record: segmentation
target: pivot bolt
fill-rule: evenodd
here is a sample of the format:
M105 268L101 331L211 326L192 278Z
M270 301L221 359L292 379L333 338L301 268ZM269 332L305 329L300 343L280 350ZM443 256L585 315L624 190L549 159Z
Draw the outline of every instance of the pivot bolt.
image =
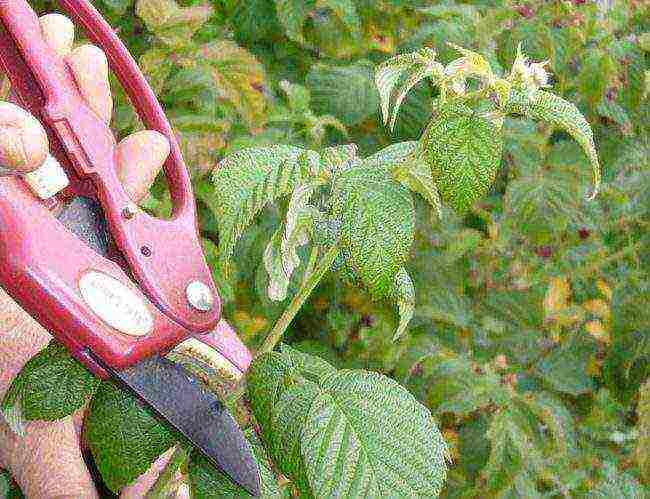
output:
M201 281L196 280L191 282L187 285L186 292L187 300L193 308L203 312L208 312L213 308L214 302L214 297L210 288Z

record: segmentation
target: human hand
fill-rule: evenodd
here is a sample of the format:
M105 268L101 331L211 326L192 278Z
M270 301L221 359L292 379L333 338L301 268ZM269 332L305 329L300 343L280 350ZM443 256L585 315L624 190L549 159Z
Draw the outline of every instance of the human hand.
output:
M83 422L84 409L72 416L55 422L33 422L28 425L24 438L18 438L0 421L0 467L9 469L27 497L47 498L62 497L97 497L97 492L83 459L80 435ZM81 94L91 109L106 123L111 122L112 100L108 79L108 64L104 53L93 45L83 45L73 49L74 27L71 21L59 14L49 14L40 19L42 34L49 46L61 57L65 58L73 74ZM51 336L0 288L0 400L25 363L51 341ZM14 104L0 101L0 166L23 173L39 168L47 156L49 145L44 129L36 119ZM119 143L117 150L118 174L131 198L136 202L144 197L167 157L170 149L167 139L158 132L144 131L133 134ZM122 497L141 497L153 482L166 459L165 454L134 484L122 491Z

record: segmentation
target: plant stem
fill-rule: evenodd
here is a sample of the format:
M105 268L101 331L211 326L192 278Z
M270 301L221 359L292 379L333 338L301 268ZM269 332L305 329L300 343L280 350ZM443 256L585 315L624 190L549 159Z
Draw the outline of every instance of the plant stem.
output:
M338 254L338 246L331 246L318 261L318 247L312 249L303 280L300 288L271 330L256 353L254 358L258 358L263 355L272 351L281 339L286 330L324 275L330 268L334 260ZM243 395L245 391L245 385L243 379L227 398L226 405L232 407Z
M176 447L176 448L165 467L160 473L156 481L150 491L146 494L145 499L164 499L167 495L169 486L175 477L176 473L189 457L188 452L180 442Z
M325 273L329 270L338 253L338 248L334 245L323 256L310 274L304 280L299 290L293 298L290 303L276 323L256 353L256 358L272 351L281 339L284 333L303 305L322 278ZM310 263L316 259L318 249L314 248L310 257Z

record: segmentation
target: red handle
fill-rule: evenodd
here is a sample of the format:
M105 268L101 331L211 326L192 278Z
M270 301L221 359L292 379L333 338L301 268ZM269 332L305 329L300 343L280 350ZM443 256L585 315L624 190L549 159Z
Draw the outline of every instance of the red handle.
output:
M77 185L77 192L88 191L88 185L78 181L90 180L107 218L111 232L133 275L147 296L167 316L193 333L205 332L216 326L220 313L218 294L202 252L197 230L196 215L190 180L173 133L152 91L126 49L96 10L84 0L60 0L62 4L76 21L84 26L90 38L105 51L113 70L118 76L146 125L166 135L171 145L171 154L164 166L174 205L172 218L168 221L154 218L140 210L128 213L132 203L117 176L115 142L112 132L85 103L66 64L47 45L42 37L37 16L24 0L0 0L0 20L8 33L0 33L0 63L10 79L20 101L50 129L55 152L66 155L63 164L75 168L70 173ZM197 280L207 285L214 297L214 307L208 312L197 311L189 304L186 295L186 285Z
M46 206L38 201L21 179L14 177L1 177L0 183L0 253L3 258L0 268L0 280L4 289L25 309L69 348L72 354L100 376L108 375L87 355L88 349L113 369L121 369L155 353L167 351L188 336L188 330L171 320L144 296L117 264L100 256L64 227ZM107 323L94 311L113 298L112 310L128 314L143 314L130 323L145 328L119 330L108 323L119 326L124 317L114 316ZM96 297L84 293L82 282L99 273L112 285L107 290L98 286L90 290L100 294ZM119 304L111 293L115 291L115 283L127 289L124 295L129 300Z

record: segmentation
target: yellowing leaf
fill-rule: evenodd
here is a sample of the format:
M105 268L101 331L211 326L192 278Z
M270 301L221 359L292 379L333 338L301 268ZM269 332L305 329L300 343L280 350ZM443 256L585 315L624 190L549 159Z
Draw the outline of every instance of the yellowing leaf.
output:
M609 344L611 343L611 338L609 332L605 328L602 323L598 320L593 320L595 321L590 321L585 324L585 327L588 333L596 339L604 343Z
M586 371L585 369L586 374L590 376L597 377L601 375L602 367L602 362L595 355L589 356L586 366Z
M457 461L460 457L460 451L459 446L460 440L458 432L451 429L445 429L442 433L444 439L447 444L449 456L452 461Z
M609 304L605 301L601 299L593 299L586 302L582 304L583 308L594 315L602 319L608 320L611 315Z
M194 53L180 58L178 62L183 67L192 68L202 64L208 64L217 92L222 100L232 105L250 128L255 132L263 126L265 119L266 100L263 94L266 79L263 66L251 53L230 40L218 40L202 46Z
M612 291L610 287L604 280L600 279L599 279L596 284L597 287L601 294L609 301L611 301L612 297Z
M213 11L209 5L200 5L189 7L181 8L175 0L138 0L136 7L136 14L143 20L146 25L162 42L171 47L182 47L188 45L194 32L209 19Z
M394 35L372 24L368 24L365 28L364 36L370 48L377 51L391 54L395 51L396 41Z
M552 278L544 299L545 320L554 320L562 311L568 307L569 300L571 296L571 290L569 280L565 277L556 277Z
M177 122L172 120L175 130L176 137L180 144L185 162L193 175L202 176L208 173L214 169L217 163L218 154L226 145L226 133L230 124L225 120L221 120L215 123L211 130L200 130L177 126Z

